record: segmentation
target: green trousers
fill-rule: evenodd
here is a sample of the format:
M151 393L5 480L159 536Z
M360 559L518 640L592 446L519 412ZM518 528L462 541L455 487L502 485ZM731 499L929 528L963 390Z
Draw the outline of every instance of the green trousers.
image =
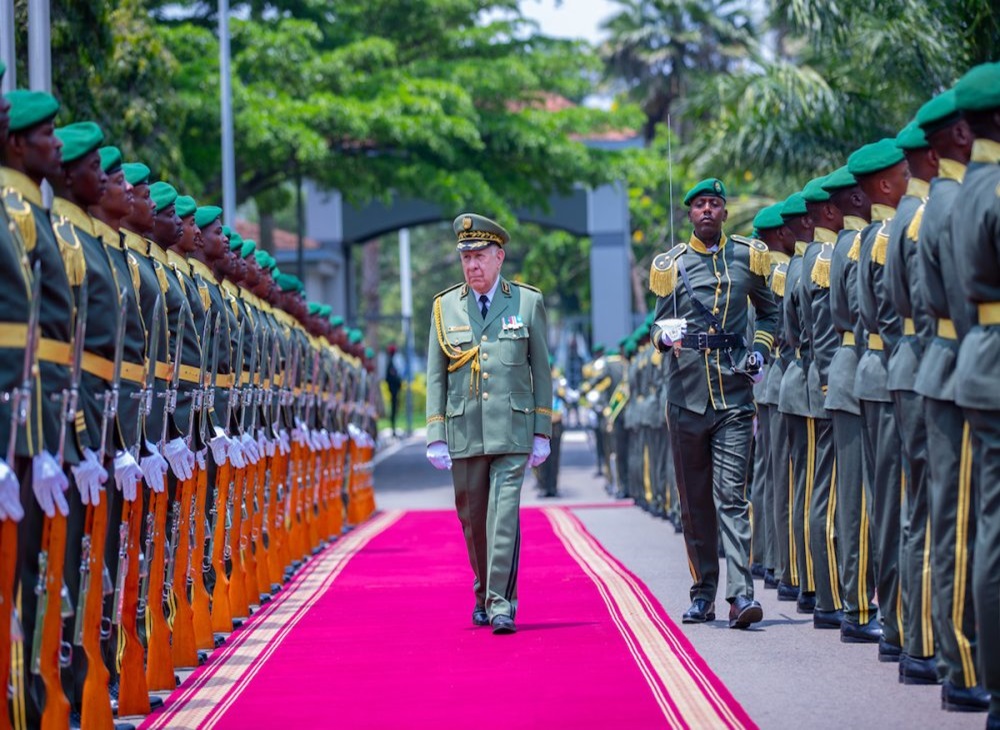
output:
M478 456L454 460L452 470L456 508L464 533L469 560L474 574L474 589L476 606L485 608L490 618L500 615L515 616L517 605L517 578L520 540L519 513L521 490L529 454L506 454Z
M901 548L900 569L902 593L906 600L903 604L904 632L905 636L904 649L909 656L921 658L933 656L935 652L935 635L932 616L932 558L927 485L927 437L923 398L913 391L892 391L894 410L902 445L902 469L906 490L906 513L901 520L907 527Z
M978 507L976 514L975 560L973 566L972 583L976 617L979 625L978 644L978 668L981 673L981 684L991 693L990 714L1000 713L1000 412L966 409L965 413L977 446L978 458L973 501Z
M773 485L773 497L776 557L775 574L781 583L797 587L799 582L791 506L794 502L794 489L791 474L788 447L787 424L784 414L779 413L777 406L772 405L767 407L770 419L771 481Z
M787 430L788 453L790 457L790 468L793 485L793 500L790 506L792 518L791 527L799 586L803 593L815 593L814 564L809 546L809 537L808 530L813 478L813 463L815 451L815 439L810 425L811 419L796 415L784 414Z
M837 498L835 511L843 607L845 619L859 625L865 625L878 614L874 600L875 592L873 559L871 545L870 510L862 472L861 416L843 411L831 411L836 455L835 486Z
M746 487L749 463L754 404L723 410L707 409L703 415L671 404L667 410L679 492L684 538L693 580L690 592L691 599L701 598L714 601L718 590L719 574L718 548L720 532L727 566L726 599L731 602L738 596L754 597L754 587L750 569L751 529Z
M977 623L981 631L986 625L986 618L977 616L972 598L972 570L981 557L976 553L978 520L976 503L977 477L975 473L971 432L961 408L950 402L924 398L927 433L929 474L928 487L933 563L932 601L939 673L945 679L960 687L976 686L978 677L976 671ZM997 545L986 547L988 561L988 552L997 549Z
M768 409L766 405L758 405L757 430L754 442L754 459L753 476L750 493L753 515L753 529L752 562L761 564L767 569L774 568L775 564L773 490L770 474L771 451L768 437L770 429Z

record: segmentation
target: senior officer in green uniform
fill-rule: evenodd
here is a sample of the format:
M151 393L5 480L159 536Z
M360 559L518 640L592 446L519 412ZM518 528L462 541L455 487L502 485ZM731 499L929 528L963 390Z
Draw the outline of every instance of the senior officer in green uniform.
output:
M552 387L548 359L546 314L540 291L505 279L499 275L509 237L501 225L476 214L461 214L454 221L465 281L435 296L428 349L427 386L427 459L438 469L452 469L456 503L475 580L474 625L492 625L494 634L514 633L517 604L517 576L520 538L519 521L520 492L526 468L540 465L548 457L551 428Z
M729 627L745 629L763 618L762 606L755 600L750 565L751 530L746 487L755 410L751 385L763 378L763 364L772 346L779 313L766 279L770 273L770 253L765 243L737 236L727 237L721 229L727 217L725 186L714 177L698 183L684 198L694 230L691 240L653 258L649 285L658 298L651 338L656 348L668 353L668 420L677 475L684 535L693 581L690 606L683 621L697 623L713 620L719 572L718 539L720 522L727 565L727 599L730 603ZM744 339L748 321L748 298L756 308L756 332L749 348Z

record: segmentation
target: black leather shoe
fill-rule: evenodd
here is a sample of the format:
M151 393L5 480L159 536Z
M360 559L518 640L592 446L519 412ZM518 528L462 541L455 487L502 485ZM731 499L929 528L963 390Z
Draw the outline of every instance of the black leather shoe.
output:
M777 589L779 585L779 581L774 574L773 569L769 569L765 572L764 579L764 587L767 589Z
M510 616L504 615L498 615L492 618L492 631L494 635L511 634L516 633L516 627L514 621Z
M714 603L706 599L698 598L693 600L692 604L682 617L682 623L691 624L696 624L710 621L714 621L716 617Z
M901 651L901 647L887 641L883 635L879 640L878 658L880 662L896 662L900 661Z
M799 590L798 586L780 581L777 588L779 601L797 601L799 594Z
M989 710L990 694L986 690L978 686L967 688L959 687L950 682L945 681L942 686L942 708L948 711L965 712L985 712Z
M911 685L924 685L941 683L937 674L934 656L924 658L911 656L903 652L900 657L899 668L899 683Z
M866 624L862 625L846 619L841 623L841 642L846 643L878 643L882 636L882 631L876 618L871 620Z
M761 563L753 562L755 563L751 563L751 575L756 578L764 578L766 571L764 565Z
M816 604L815 592L806 592L802 591L797 598L797 603L796 612L803 614L813 614Z
M1000 714L990 713L987 718L986 725L986 730L1000 730Z
M737 596L731 606L729 614L729 628L741 629L745 629L754 623L760 622L763 617L762 607L757 601L744 596Z
M839 610L829 611L825 611L816 609L813 613L813 624L815 629L840 629L844 619L843 611Z
M472 621L475 626L486 626L490 625L490 621L487 612L482 608L476 607L472 614Z

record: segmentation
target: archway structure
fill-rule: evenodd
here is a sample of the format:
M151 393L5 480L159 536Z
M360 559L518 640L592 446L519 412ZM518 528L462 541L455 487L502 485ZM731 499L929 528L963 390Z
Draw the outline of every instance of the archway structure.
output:
M590 267L591 275L591 329L594 342L614 343L630 332L633 326L629 247L631 235L627 191L623 183L618 182L594 188L579 186L569 194L549 197L547 209L522 209L516 211L520 220L562 230L591 239ZM340 191L320 189L309 180L305 186L306 208L306 236L319 244L304 251L306 293L308 297L330 303L336 312L343 312L348 319L352 318L350 290L350 248L401 229L452 220L460 211L445 210L438 204L422 199L394 197L388 205L376 200L358 208L345 203ZM294 272L296 251L275 251L279 266Z

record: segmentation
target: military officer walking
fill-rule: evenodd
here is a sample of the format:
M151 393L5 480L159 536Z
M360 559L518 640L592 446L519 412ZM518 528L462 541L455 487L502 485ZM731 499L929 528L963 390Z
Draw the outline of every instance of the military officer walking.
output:
M683 621L697 623L714 620L719 574L718 546L720 525L727 566L726 598L730 602L729 627L745 629L763 618L762 606L755 600L750 565L751 528L746 490L754 413L752 383L763 378L762 368L773 344L778 312L766 279L770 272L770 256L766 244L746 238L726 236L722 229L727 218L725 186L718 179L707 179L697 184L684 196L694 232L688 243L678 245L653 259L649 286L658 297L651 337L656 349L668 353L668 417L679 492L684 536L693 580L690 606ZM756 333L749 347L744 339L748 321L748 297L756 309Z
M453 222L466 281L435 296L428 349L427 384L427 458L436 468L452 470L456 504L475 578L474 625L492 625L494 634L514 633L517 604L517 578L520 538L519 519L520 492L526 468L540 465L548 457L552 410L552 390L548 356L546 314L540 291L505 279L500 274L509 235L493 221L475 214L462 214Z

